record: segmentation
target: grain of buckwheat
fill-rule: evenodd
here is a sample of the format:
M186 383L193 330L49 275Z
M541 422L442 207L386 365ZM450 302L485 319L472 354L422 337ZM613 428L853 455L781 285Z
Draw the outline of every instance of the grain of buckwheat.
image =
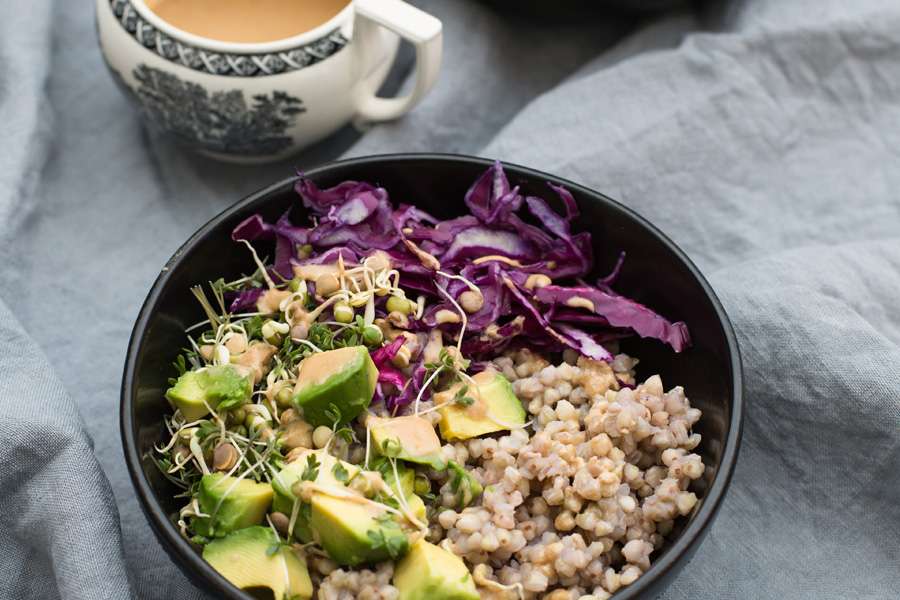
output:
M533 419L533 434L517 429L499 437L479 438L443 445L444 457L465 464L486 489L478 503L457 512L455 495L448 493L445 473L431 472L430 477L442 485L441 501L446 510L440 512L428 535L430 540L439 541L475 568L475 579L483 598L530 598L601 600L633 582L650 567L650 554L663 543L676 518L689 514L698 498L686 488L705 473L700 455L692 453L701 439L690 430L700 417L700 410L691 407L680 386L665 392L660 377L654 376L635 386L634 370L637 360L620 353L610 364L566 355L567 361L555 366L531 351L519 350L495 359L494 364L513 384L513 389Z
M322 580L318 589L318 600L395 600L400 596L397 588L390 584L394 569L393 564L389 562L378 564L374 571L366 569L354 570L332 569ZM319 565L313 565L316 569Z

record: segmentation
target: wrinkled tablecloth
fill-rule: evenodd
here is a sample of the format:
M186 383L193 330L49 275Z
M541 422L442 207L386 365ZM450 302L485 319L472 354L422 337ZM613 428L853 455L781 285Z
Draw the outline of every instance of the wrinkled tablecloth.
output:
M0 9L0 543L0 598L202 598L158 546L139 508L123 462L117 420L119 385L126 343L140 303L162 264L196 227L246 193L302 167L347 155L418 150L473 153L533 166L599 189L643 213L683 247L710 279L737 328L745 362L748 410L742 449L734 480L710 535L664 598L896 598L900 591L900 156L900 7L896 0L745 0L660 15L637 22L626 17L588 18L577 24L530 22L463 0L422 3L445 21L445 67L435 91L409 117L359 136L349 129L289 162L254 168L226 166L190 155L147 133L106 72L95 41L92 2L5 1Z

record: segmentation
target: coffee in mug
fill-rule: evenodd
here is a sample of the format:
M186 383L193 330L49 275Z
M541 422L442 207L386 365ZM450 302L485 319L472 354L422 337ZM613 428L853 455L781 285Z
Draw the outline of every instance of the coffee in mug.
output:
M236 43L255 43L268 42L287 38L315 28L333 18L349 4L349 0L147 0L147 6L164 21L179 29L205 38Z
M441 21L400 0L96 0L97 29L102 53L116 81L139 109L147 125L188 147L215 158L235 162L263 162L281 159L325 137L351 121L362 124L395 119L409 111L434 86L440 66L442 50ZM416 56L414 84L409 92L399 97L383 97L377 94L393 63L401 37L414 45Z

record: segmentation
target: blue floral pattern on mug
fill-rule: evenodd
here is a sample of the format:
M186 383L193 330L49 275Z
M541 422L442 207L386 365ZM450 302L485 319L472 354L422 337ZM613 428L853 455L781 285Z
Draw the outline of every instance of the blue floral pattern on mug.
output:
M348 41L338 28L314 41L286 51L271 53L222 53L183 43L165 34L143 19L132 5L131 0L110 0L111 7L116 18L124 29L137 41L145 47L165 59L192 69L218 75L241 77L250 77L272 75L301 69L326 59L345 47Z

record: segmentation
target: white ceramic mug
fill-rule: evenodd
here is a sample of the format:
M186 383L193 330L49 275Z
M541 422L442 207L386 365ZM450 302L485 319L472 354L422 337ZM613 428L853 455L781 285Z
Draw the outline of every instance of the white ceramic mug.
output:
M178 141L205 154L233 162L262 162L282 158L328 135L350 121L371 122L395 119L408 111L432 88L439 72L442 50L441 21L400 0L354 0L332 19L311 30L286 39L264 43L231 43L205 38L177 29L154 14L143 0L96 0L98 34L104 58L121 87L136 101L148 123L174 136ZM396 56L401 37L412 43L416 51L415 86L408 95L394 99L375 96Z

